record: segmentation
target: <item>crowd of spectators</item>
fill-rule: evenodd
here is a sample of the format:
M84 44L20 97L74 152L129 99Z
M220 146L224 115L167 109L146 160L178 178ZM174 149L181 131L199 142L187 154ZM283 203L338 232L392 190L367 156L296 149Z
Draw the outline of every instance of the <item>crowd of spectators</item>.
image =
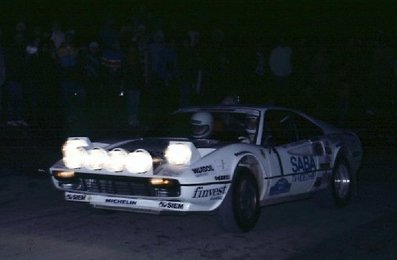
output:
M327 113L337 116L340 124L348 124L350 115L358 111L371 113L388 110L396 104L397 59L395 42L384 33L378 32L371 37L346 39L321 37L317 38L291 37L285 33L273 39L264 35L251 35L245 38L229 37L224 29L214 25L205 31L195 28L179 29L172 22L155 20L150 12L142 12L121 23L109 15L98 28L87 24L94 36L90 38L80 36L84 33L72 28L65 28L59 22L53 21L45 27L20 21L7 34L0 31L0 93L1 123L13 127L35 124L42 125L51 124L54 119L66 124L88 122L110 123L119 120L132 127L138 127L144 118L152 122L178 107L200 104L214 104L223 102L260 103L270 103L300 109L312 114Z

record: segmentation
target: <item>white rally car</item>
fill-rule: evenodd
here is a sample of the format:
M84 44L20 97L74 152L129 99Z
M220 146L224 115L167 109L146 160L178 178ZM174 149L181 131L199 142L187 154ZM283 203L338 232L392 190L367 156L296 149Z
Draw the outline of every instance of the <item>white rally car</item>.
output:
M339 129L294 110L270 106L224 106L186 108L178 110L168 119L156 128L158 133L145 137L133 138L126 140L107 142L93 142L87 137L69 137L62 148L63 158L49 168L55 187L65 192L65 199L69 201L85 202L97 208L153 213L170 212L186 213L191 212L215 212L221 225L228 231L248 231L254 227L258 219L261 206L277 203L304 197L313 196L329 206L342 207L348 204L355 191L356 177L362 158L362 147L359 139L354 133Z

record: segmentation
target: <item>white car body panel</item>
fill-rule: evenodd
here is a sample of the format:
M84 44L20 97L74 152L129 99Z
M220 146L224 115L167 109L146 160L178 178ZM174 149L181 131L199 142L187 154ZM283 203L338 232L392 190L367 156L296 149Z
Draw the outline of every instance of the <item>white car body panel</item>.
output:
M258 185L261 205L267 205L278 199L288 199L298 195L310 194L326 188L335 162L338 156L345 156L352 170L356 173L361 163L362 152L360 141L355 134L343 131L293 110L265 106L261 107L239 106L218 106L214 107L200 107L183 109L179 112L190 113L201 110L216 112L232 111L232 113L253 114L257 115L259 119L256 139L253 144L242 143L238 141L225 143L210 140L201 147L196 147L198 141L189 139L179 140L175 138L149 139L148 145L145 138L132 139L110 144L106 143L91 143L108 151L118 147L134 147L139 144L155 147L158 140L160 146L165 146L170 143L188 143L192 151L192 161L190 165L171 165L162 159L160 165L151 172L142 174L133 174L125 170L117 172L111 172L103 169L99 170L90 170L86 168L68 169L61 160L54 164L50 170L55 187L65 192L65 199L69 201L84 202L95 207L130 211L158 213L163 212L210 212L216 210L221 204L229 190L235 174L239 167L248 167L255 177ZM266 134L265 128L266 112L271 110L291 113L302 117L323 130L323 135L279 145L267 145L262 143ZM180 189L179 193L171 191L175 196L154 196L150 186L149 191L135 194L134 188L129 187L138 183L137 189L142 188L151 178L176 180L179 184L174 189ZM79 176L72 180L58 178L56 173L70 170ZM116 188L126 189L126 193L120 193ZM152 154L151 148L141 147L147 149ZM159 188L158 195L162 192Z

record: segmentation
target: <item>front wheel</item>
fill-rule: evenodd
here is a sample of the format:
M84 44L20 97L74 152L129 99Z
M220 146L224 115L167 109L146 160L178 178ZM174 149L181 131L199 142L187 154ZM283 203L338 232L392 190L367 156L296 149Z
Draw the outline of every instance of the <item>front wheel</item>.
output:
M226 196L218 211L218 220L220 224L226 231L237 232L246 232L250 230L255 226L260 214L258 185L255 178L248 169L243 169L238 171Z

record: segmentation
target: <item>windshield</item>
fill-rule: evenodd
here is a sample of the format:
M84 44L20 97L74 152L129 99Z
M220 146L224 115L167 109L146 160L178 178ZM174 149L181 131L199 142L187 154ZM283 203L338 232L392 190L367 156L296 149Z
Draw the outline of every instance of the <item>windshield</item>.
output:
M247 125L247 117L252 117L252 115L247 115L246 113L225 111L206 111L203 113L210 114L211 121L208 123L208 115L205 116L201 123L200 119L196 119L196 114L202 114L204 111L196 112L190 112L178 112L165 119L156 127L155 131L151 133L152 136L186 138L203 138L214 139L224 141L238 141L239 137L256 132L258 126L251 123L248 128ZM208 135L203 134L206 131L211 131ZM249 134L247 129L251 130ZM198 132L201 135L197 135Z

